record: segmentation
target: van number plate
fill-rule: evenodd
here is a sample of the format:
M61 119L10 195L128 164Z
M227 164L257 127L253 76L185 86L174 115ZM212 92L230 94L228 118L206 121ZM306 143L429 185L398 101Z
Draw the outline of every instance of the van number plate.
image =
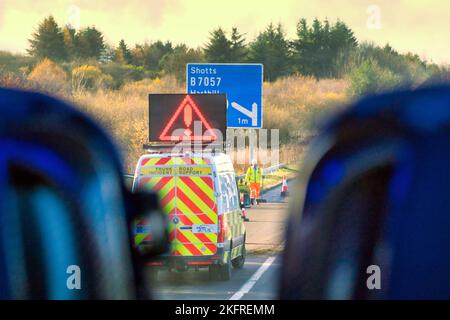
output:
M195 233L216 233L217 231L217 225L213 224L209 224L211 225L192 225L192 232Z

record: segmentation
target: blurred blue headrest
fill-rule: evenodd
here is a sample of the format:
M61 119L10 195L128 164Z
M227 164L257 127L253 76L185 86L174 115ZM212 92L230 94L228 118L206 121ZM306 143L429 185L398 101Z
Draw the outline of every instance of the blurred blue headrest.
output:
M304 267L299 268L297 285L286 270L285 291L286 297L320 297L319 291L309 282L321 272L311 266L337 265L346 263L345 254L350 255L350 250L340 250L340 245L353 235L351 246L360 241L368 263L380 263L384 281L382 293L372 292L373 296L392 299L450 299L450 293L450 167L450 86L441 86L398 91L363 98L326 122L311 147L298 191L300 195L293 206L293 223L299 224L288 233L286 261L287 268L304 263ZM345 236L334 238L330 244L324 244L323 226L329 223ZM343 287L334 285L330 275L325 273L320 276L332 288ZM353 266L360 274L364 280L366 266ZM356 216L364 216L369 225L354 222ZM342 266L328 272L338 275L346 269ZM366 290L365 283L356 283L361 288L359 294ZM341 217L344 221L337 223Z
M387 124L394 124L397 126L406 128L418 134L428 134L434 131L445 129L450 122L450 86L446 85L430 87L413 90L396 91L378 95L364 97L350 108L328 121L323 128L324 132L334 132L342 130L345 125L352 121L357 121L362 123L376 119L378 126L383 126L383 122Z
M0 137L7 137L15 136L42 142L53 143L55 139L50 136L44 135L38 135L33 137L33 132L45 131L52 132L56 135L70 136L77 140L83 139L83 143L89 145L101 145L99 152L104 152L109 155L110 161L120 170L120 162L116 147L115 147L107 134L93 121L86 115L64 102L43 94L32 92L0 88ZM70 144L64 146L70 149Z
M134 290L131 283L132 269L126 215L126 205L121 163L118 152L109 136L90 118L63 101L38 93L0 88L0 298L39 298L62 299L99 298L129 298ZM72 265L79 266L83 272L84 290L68 290L67 285L67 268Z

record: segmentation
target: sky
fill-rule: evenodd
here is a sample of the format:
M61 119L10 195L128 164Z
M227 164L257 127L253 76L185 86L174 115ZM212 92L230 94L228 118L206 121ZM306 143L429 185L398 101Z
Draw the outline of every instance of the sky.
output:
M229 32L234 25L251 40L271 22L282 24L288 38L294 38L296 26L299 19L304 17L311 22L315 17L333 22L339 19L347 23L352 29L359 40L382 45L388 43L400 52L412 52L429 61L450 65L450 1L446 0L270 0L228 0L224 1L206 0L62 0L0 0L0 50L5 50L24 53L28 46L28 40L40 21L51 14L61 26L70 23L77 27L95 26L103 32L108 43L115 45L123 38L130 46L147 41L169 40L176 44L183 43L193 47L202 46L207 42L210 31L220 26Z

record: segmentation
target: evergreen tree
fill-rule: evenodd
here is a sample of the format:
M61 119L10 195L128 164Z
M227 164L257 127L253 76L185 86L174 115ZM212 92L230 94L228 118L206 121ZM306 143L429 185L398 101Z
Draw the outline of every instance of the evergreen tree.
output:
M296 71L302 74L313 76L317 78L330 77L335 77L342 74L342 70L346 68L352 52L357 46L357 42L351 29L346 26L345 23L339 21L332 26L327 19L322 24L318 19L314 19L311 29L309 28L305 19L301 19L297 26L297 38L292 42L293 56Z
M292 42L291 44L293 51L293 59L295 66L295 70L300 73L306 75L313 75L313 66L311 54L313 45L313 42L310 30L309 30L306 19L301 19L297 25L297 39Z
M175 47L172 52L169 53L164 56L161 62L161 68L165 74L174 75L179 82L182 83L186 80L186 63L200 63L205 61L204 56L203 50L199 49L189 49L186 45L182 44Z
M124 40L123 39L119 42L119 46L116 48L115 53L115 61L116 61L123 64L131 64L132 60L132 57L131 52L128 48Z
M77 39L76 34L76 30L72 27L69 25L67 25L63 28L64 42L67 52L67 56L70 60L74 58L76 56L78 47Z
M265 80L272 81L276 80L277 78L289 74L290 57L289 44L284 35L281 24L276 27L271 23L266 29L266 30L260 33L255 40L250 45L248 58L249 62L258 63L262 63L264 66L264 76Z
M331 30L330 38L329 42L330 48L331 53L332 51L333 65L329 68L332 72L332 76L336 77L340 77L344 74L345 70L350 62L356 48L357 48L358 44L353 32L346 24L338 20Z
M226 36L224 31L220 27L210 33L210 37L209 42L206 46L204 50L205 56L207 61L209 62L226 63L231 61L231 43Z
M99 61L105 63L113 61L115 57L115 51L113 47L107 44L105 44L105 46L104 51L103 49L99 58Z
M64 41L64 35L61 29L56 22L52 15L46 18L39 24L38 29L32 36L32 39L29 40L30 48L27 50L30 55L40 59L44 58L48 58L52 60L58 61L63 60L67 58L67 52Z
M163 57L173 51L172 43L168 41L169 42L164 43L161 41L157 41L151 44L147 43L140 45L136 45L132 52L132 63L139 66L142 66L151 71L156 72L160 72L160 64Z
M239 33L237 28L233 26L232 30L230 42L231 42L230 51L230 62L242 62L245 60L247 53L247 49L245 45L245 39L243 35Z
M76 39L78 47L77 54L80 58L84 58L85 59L89 58L100 59L102 53L105 48L105 46L102 33L94 27L88 27L83 29L77 34Z

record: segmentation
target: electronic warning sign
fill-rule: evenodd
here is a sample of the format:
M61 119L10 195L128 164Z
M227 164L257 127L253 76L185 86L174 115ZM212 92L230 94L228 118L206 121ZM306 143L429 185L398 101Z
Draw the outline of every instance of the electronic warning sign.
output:
M149 94L149 133L150 141L171 142L200 142L207 143L225 140L226 126L226 94Z

